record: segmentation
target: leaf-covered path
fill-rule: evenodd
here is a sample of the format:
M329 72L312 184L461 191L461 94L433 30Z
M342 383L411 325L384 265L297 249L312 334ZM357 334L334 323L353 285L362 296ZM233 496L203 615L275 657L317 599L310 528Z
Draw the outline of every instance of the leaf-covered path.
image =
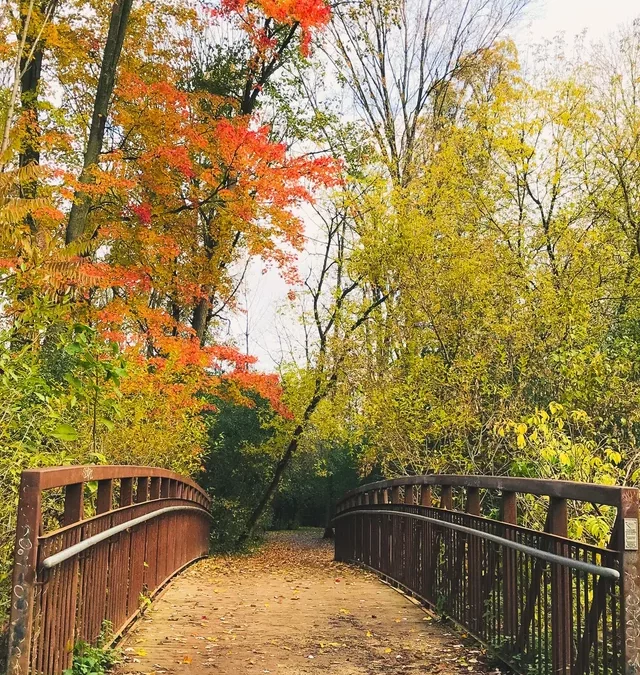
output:
M379 581L375 575L332 561L333 544L321 540L316 530L272 534L265 546L254 556L217 557L197 563L171 585L124 641L126 660L122 673L171 674L221 673L227 675L269 673L281 675L300 675L308 673L332 673L344 675L366 675L410 673L483 673L487 670L481 650L462 634L435 620L407 598Z

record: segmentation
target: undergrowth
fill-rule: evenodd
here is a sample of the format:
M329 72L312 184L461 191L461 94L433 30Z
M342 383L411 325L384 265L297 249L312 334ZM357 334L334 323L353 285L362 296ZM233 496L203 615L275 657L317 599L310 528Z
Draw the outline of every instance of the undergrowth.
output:
M79 641L75 644L73 652L73 662L72 667L63 671L63 675L105 675L110 672L115 665L119 662L119 653L116 649L104 646L108 643L108 636L112 634L111 627L106 621L96 645L94 646L84 641Z

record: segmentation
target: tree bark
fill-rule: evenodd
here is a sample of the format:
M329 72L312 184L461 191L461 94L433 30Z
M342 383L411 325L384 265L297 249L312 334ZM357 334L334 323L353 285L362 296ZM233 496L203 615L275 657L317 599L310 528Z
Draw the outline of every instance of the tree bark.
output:
M206 333L208 326L208 320L210 304L206 299L202 298L198 302L194 309L192 319L192 327L196 334L201 345L204 346L206 339Z
M33 45L27 43L21 59L21 103L22 113L25 119L26 135L19 156L19 163L20 169L29 165L40 165L40 129L38 115L38 89L40 81L43 57L43 49L39 45L35 50L31 59L27 59ZM21 197L31 200L37 196L38 186L37 180L29 180L20 185ZM37 227L34 218L30 213L27 217L27 222L32 233L35 234Z
M301 421L294 430L284 453L278 462L273 476L266 490L245 524L244 530L237 541L237 545L241 546L252 536L257 524L268 506L298 446L299 440L305 429L307 422L319 404L330 392L337 380L337 373L334 372L328 380L327 386L322 390L320 380L316 384L314 394L305 410Z
M82 171L79 177L79 182L88 185L94 182L93 169L97 166L103 143L107 118L115 81L116 74L133 0L115 0L112 7L110 22L94 103L92 118ZM80 188L76 193L74 202L72 206L67 226L65 240L69 244L81 237L86 231L88 216L92 203L92 197Z
M282 457L278 462L273 476L268 486L260 500L248 519L243 532L238 539L237 544L239 546L243 545L252 535L258 522L264 513L274 494L284 473L288 466L297 448L299 439L303 431L303 425L299 424L296 428Z
M19 47L15 62L14 75L14 79L7 107L6 117L0 147L0 171L4 171L6 165L5 154L9 148L11 131L14 116L14 112L18 97L21 84L21 72L29 29L33 13L34 5L34 0L29 0L29 5L24 13L22 3L20 6L20 25L21 29L20 33L17 37L19 41Z
M38 102L38 89L40 81L43 56L42 48L38 48L34 52L31 60L27 62L25 54L21 60L21 105L23 113L27 118L26 124L27 134L19 156L19 167L40 163L40 146L39 141L40 131L37 106Z

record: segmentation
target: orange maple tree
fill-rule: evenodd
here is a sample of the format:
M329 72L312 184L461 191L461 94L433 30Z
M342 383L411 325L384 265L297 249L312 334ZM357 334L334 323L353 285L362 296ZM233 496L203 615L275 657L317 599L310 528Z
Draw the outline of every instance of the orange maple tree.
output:
M254 390L285 416L278 378L254 370L255 359L219 341L216 330L218 316L235 307L239 265L253 257L278 267L286 280L296 281L296 253L303 245L303 226L296 210L319 190L337 184L341 168L327 157L294 155L284 142L275 140L259 112L259 96L288 59L309 53L313 33L327 23L331 11L324 0L227 0L201 9L162 2L131 9L121 54L110 55L118 76L97 136L93 125L89 137L101 141L96 162L78 140L78 119L95 117L104 73L96 84L91 69L102 42L104 21L114 23L116 4L109 15L78 0L70 13L33 18L31 44L64 92L62 106L75 107L81 115L64 119L45 87L23 84L22 112L12 129L14 151L26 148L32 165L39 165L37 178L31 177L33 208L17 221L12 236L3 238L0 264L11 281L5 288L6 311L16 331L24 329L29 305L35 297L51 297L56 319L92 325L105 343L117 344L130 369L120 388L127 397L146 391L168 419L177 426L181 416L192 418L209 404L199 394L221 389L250 406L243 392ZM239 81L218 91L194 83L192 58L196 39L214 24L231 30L240 47L232 67ZM87 207L72 235L64 237L65 223L79 202ZM86 95L97 85L95 99Z

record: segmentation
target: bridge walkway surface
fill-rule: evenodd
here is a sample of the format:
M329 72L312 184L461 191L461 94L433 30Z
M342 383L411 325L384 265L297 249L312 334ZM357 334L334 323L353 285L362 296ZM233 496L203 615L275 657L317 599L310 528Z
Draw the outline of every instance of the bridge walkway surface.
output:
M263 547L253 555L215 557L197 562L167 587L121 644L125 659L120 674L143 673L147 675L217 673L228 675L268 673L283 675L302 675L308 673L333 673L341 675L366 675L412 673L488 673L490 669L484 651L465 634L429 615L421 606L379 580L375 574L333 561L333 542L322 540L318 530L272 533Z

